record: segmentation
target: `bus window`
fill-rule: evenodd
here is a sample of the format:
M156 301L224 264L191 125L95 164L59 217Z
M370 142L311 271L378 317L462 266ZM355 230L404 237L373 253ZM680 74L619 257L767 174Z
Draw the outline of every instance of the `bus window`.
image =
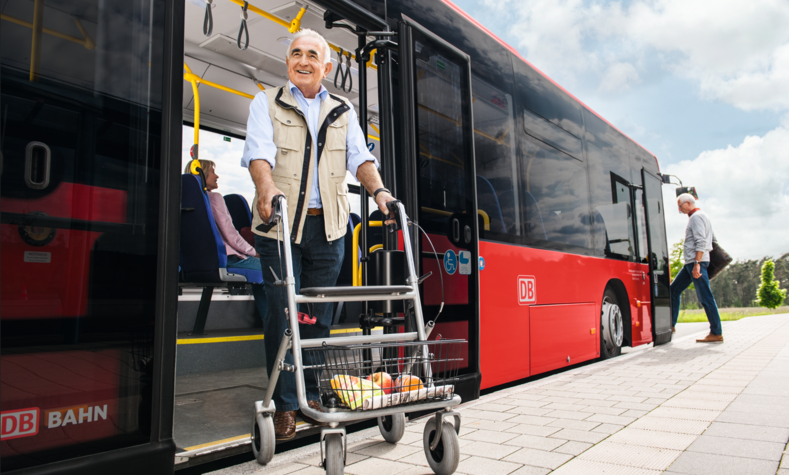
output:
M486 238L511 242L517 242L521 233L521 228L517 179L517 147L512 96L491 85L474 75L472 79L474 131L478 209L488 215L489 225L480 234Z
M2 225L0 320L3 347L0 402L4 411L0 453L3 471L11 471L150 442L152 415L153 348L156 292L161 152L164 3L145 0L85 0L78 2L29 2L13 0L4 4L0 41L2 108ZM37 36L30 26L42 20L44 29Z
M633 210L631 205L630 190L626 180L612 173L611 177L612 197L612 204L594 206L598 218L596 224L603 226L606 240L604 252L610 257L619 257L631 260L635 257L636 249L633 224Z
M523 162L521 168L521 189L524 214L524 233L528 244L553 249L591 248L591 238L587 178L584 163L524 133L521 139Z
M222 195L237 194L244 196L251 207L254 199L255 191L248 169L241 166L241 161L245 140L234 135L224 135L200 128L200 135L199 158L212 161L216 164L216 172L219 177L218 184L218 190ZM190 149L193 142L194 128L184 124L182 139L182 171L191 160Z

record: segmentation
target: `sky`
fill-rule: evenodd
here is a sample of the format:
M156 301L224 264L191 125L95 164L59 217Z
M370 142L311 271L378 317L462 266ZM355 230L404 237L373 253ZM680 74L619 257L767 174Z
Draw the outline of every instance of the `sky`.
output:
M657 157L662 172L677 176L687 186L697 187L700 207L709 215L718 241L737 260L777 257L789 251L789 0L634 0L630 1L558 0L454 0L464 10L518 51L522 56ZM220 193L241 192L251 199L254 192L247 171L238 165L244 143L234 138L228 143L212 133L201 133L201 158L219 159ZM683 239L687 218L675 211L675 187L663 186L669 246ZM192 129L184 127L184 161L188 155Z
M454 0L456 4L515 49L527 60L656 156L662 172L678 176L686 186L696 186L700 199L697 204L709 215L718 241L737 260L778 257L789 251L789 0L635 0L631 1L561 0ZM675 211L675 187L664 185L668 245L683 239L687 218Z

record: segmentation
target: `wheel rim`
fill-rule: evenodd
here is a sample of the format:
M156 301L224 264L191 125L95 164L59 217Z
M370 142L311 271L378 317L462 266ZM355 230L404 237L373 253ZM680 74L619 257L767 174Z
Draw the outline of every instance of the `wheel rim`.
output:
M605 297L602 306L602 316L607 328L603 329L604 338L608 347L612 349L621 347L623 340L623 322L622 313L620 307L611 301L609 297Z
M260 452L261 444L261 435L259 427L257 423L255 423L253 429L253 441L254 447L257 452Z
M434 461L438 463L442 462L444 455L444 443L443 438L439 442L435 450L430 450L431 455ZM431 432L429 439L429 445L432 445L434 439L436 434L435 430Z
M383 427L385 431L389 432L392 430L393 424L393 417L391 416L386 416L382 417L382 427Z

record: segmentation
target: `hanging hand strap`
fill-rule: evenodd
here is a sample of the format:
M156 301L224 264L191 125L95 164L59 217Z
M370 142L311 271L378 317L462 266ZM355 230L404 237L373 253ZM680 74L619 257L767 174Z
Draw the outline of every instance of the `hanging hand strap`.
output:
M342 89L344 85L344 77L342 84L338 86L338 80L341 74L343 57L343 50L341 47L338 53L338 58L337 71L335 72L334 85L335 89Z
M203 27L203 34L206 36L212 36L213 27L212 6L213 0L205 0L206 2L205 13Z
M349 93L352 91L352 87L353 83L352 84L351 63L351 58L352 56L350 52L347 52L346 70L343 77L343 85L344 86L347 78L348 86L347 90L343 88L343 92Z
M248 2L245 0L242 8L241 17L241 23L237 39L237 45L238 49L242 51L246 50L249 44L249 35L247 25L248 14L247 11L248 6ZM246 35L243 47L241 42L242 34Z

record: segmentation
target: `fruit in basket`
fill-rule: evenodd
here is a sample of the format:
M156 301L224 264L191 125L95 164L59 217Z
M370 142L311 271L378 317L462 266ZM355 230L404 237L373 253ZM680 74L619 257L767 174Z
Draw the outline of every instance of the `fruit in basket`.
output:
M382 389L385 394L391 394L394 390L394 386L392 376L385 372L377 372L368 377L367 379L378 385Z
M331 387L344 404L353 410L360 408L366 399L377 396L385 395L378 385L371 381L353 376L342 374L333 376L331 380Z
M399 392L407 392L422 389L423 387L422 381L418 377L411 375L402 375L397 378L395 385L395 390Z

